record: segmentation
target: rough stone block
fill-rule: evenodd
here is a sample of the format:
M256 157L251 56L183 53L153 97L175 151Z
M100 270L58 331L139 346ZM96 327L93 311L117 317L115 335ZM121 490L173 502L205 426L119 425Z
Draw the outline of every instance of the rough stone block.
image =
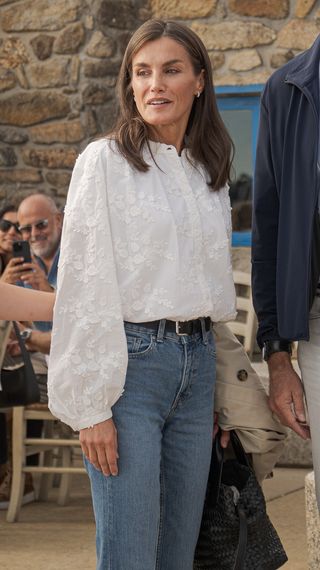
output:
M318 35L320 30L318 22L298 20L292 20L281 29L278 35L277 42L276 42L279 47L293 49L304 50L310 47Z
M23 150L22 155L25 164L35 167L43 167L55 169L63 168L72 169L79 151L73 148L56 148L48 150L30 148Z
M98 25L101 30L108 29L109 27L121 29L133 29L137 27L138 23L135 3L128 0L97 0L94 6L94 14Z
M51 56L54 41L54 37L45 34L41 34L31 39L30 43L34 52L36 56L39 60L45 60Z
M314 471L306 475L305 482L306 517L307 542L308 550L308 570L319 570L320 566L320 521L319 512L316 499L315 488Z
M53 2L50 0L37 0L35 8L35 0L26 0L3 11L1 18L2 29L6 32L39 31L52 31L62 29L68 22L72 22L76 20L83 6L83 0L56 0Z
M295 15L295 16L299 18L303 18L309 14L314 6L315 6L317 0L296 0Z
M30 183L34 184L43 182L43 178L41 172L37 170L31 169L14 169L10 170L0 169L0 184L9 184L26 183Z
M29 131L31 139L34 143L42 144L63 143L69 144L82 141L85 137L85 133L80 120L76 120L74 121L52 122L47 124L39 125L30 128Z
M8 144L12 144L14 145L18 144L22 144L28 141L29 137L28 137L27 133L19 131L19 130L8 127L0 129L0 141L2 141Z
M101 32L97 31L92 36L87 46L86 50L86 54L93 57L100 58L104 58L111 57L115 51L116 45L113 39L109 37L104 36Z
M82 94L83 102L90 105L100 105L111 99L112 95L110 91L106 88L102 86L95 84L90 84L83 90Z
M156 18L169 18L190 19L207 17L213 14L217 5L217 0L197 0L196 2L193 0L151 0L151 8L152 16Z
M289 13L289 0L229 0L228 5L230 10L242 16L263 17L274 19L279 19L287 17Z
M66 27L58 36L54 44L54 52L62 54L68 54L77 53L80 47L84 43L85 37L85 30L83 25L81 22L77 22Z
M63 117L67 115L70 110L70 106L67 97L58 93L48 92L44 94L36 92L30 92L22 93L22 92L10 96L2 100L0 107L0 124L5 124L19 126L27 126L39 123L46 120Z
M104 77L108 75L117 75L119 71L120 63L119 61L113 61L108 59L103 61L91 60L85 60L83 63L83 68L85 77L92 77L96 78L100 77Z
M209 50L221 50L245 48L272 43L276 37L276 33L273 29L258 22L248 21L227 21L210 24L193 23L192 27L196 33L200 36Z
M13 148L9 147L4 147L6 148L0 148L0 166L6 166L10 167L11 166L15 166L17 163L17 158Z
M27 63L29 60L27 53L26 48L22 41L18 38L14 38L10 37L0 41L0 66L7 68L13 69L19 66L24 63Z
M66 189L67 191L70 182L71 176L72 175L68 172L48 172L46 175L46 180L54 187L60 189Z
M1 67L0 68L0 92L4 92L9 90L15 87L17 80L15 75L11 70Z
M261 65L262 61L260 56L257 50L251 49L241 50L240 52L230 56L228 63L228 68L235 71L247 71L251 69L255 68Z
M28 66L28 77L31 87L39 89L65 86L69 84L70 66L71 58L56 58L44 63L37 62Z

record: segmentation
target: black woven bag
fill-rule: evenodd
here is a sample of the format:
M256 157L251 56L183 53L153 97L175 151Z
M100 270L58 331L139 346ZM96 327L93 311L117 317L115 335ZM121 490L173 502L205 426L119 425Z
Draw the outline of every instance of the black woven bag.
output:
M195 554L194 570L275 570L281 567L287 561L287 557L276 531L267 515L264 495L238 437L234 431L231 431L231 442L236 458L224 460L223 450L220 444L220 434L217 435L214 442L206 497L200 533Z
M40 392L36 377L29 354L21 337L17 324L13 322L15 332L21 351L21 358L17 359L16 364L6 368L5 363L1 370L0 380L1 384L0 395L0 408L18 406L22 406L38 402L40 401Z

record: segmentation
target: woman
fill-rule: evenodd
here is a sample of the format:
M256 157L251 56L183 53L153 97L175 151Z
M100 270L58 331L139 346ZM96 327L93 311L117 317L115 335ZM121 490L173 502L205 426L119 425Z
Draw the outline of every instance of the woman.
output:
M66 207L49 373L49 402L54 414L80 432L80 439L91 484L97 529L98 570L191 570L200 523L210 460L213 425L213 395L215 372L215 349L211 322L234 318L235 298L230 259L230 211L227 185L232 144L218 113L213 89L210 60L201 40L188 28L176 22L148 21L137 30L129 42L120 71L118 86L120 113L117 125L112 134L89 145L75 164Z
M23 272L21 264L24 258L13 258L13 243L21 238L18 224L16 208L12 205L8 205L0 210L0 282L14 284L19 280Z

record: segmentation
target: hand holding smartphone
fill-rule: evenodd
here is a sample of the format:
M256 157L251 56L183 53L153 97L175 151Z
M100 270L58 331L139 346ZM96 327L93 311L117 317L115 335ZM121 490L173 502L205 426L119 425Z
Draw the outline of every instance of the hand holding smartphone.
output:
M25 240L18 240L13 243L13 257L18 258L23 258L22 264L23 263L31 263L32 261L30 247L29 242Z

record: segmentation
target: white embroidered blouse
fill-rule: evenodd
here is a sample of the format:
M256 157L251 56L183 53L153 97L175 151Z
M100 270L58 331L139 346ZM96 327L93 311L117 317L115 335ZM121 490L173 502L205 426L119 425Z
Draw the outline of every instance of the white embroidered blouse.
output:
M174 146L150 142L156 166L147 148L144 153L145 159L151 166L148 172L142 173L133 169L119 153L112 141L103 139L91 143L78 158L72 176L65 212L58 276L57 298L55 306L48 381L49 403L52 413L76 430L93 425L112 417L111 409L125 388L125 380L127 365L127 348L123 321L142 322L166 318L183 321L209 315L214 322L229 320L235 318L235 295L230 257L230 241L231 229L230 206L227 186L216 192L210 191L206 183L206 175L202 166L193 166L188 159L186 150L179 156Z

